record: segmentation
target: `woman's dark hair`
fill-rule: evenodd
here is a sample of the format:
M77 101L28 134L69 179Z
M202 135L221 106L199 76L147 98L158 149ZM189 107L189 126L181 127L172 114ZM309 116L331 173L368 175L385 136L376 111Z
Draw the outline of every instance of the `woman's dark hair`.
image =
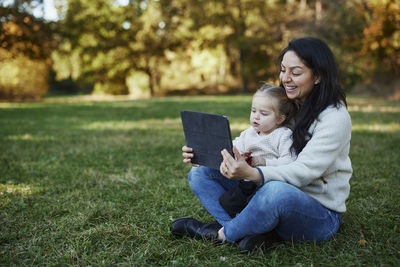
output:
M256 92L256 94L264 94L273 98L277 100L277 107L273 107L275 112L279 115L285 115L285 120L280 124L283 126L287 125L290 121L291 119L295 117L297 107L296 106L294 102L287 97L285 89L283 87L269 84L265 83L264 85L259 88Z
M338 73L334 56L331 50L322 40L311 37L305 37L290 41L288 45L281 53L279 57L280 62L282 62L284 54L289 51L293 51L312 72L315 77L319 77L320 81L313 89L301 105L297 114L293 131L293 140L292 149L297 155L301 152L307 143L311 135L308 130L311 125L318 117L321 112L331 104L337 108L342 104L347 105L345 94L338 81Z

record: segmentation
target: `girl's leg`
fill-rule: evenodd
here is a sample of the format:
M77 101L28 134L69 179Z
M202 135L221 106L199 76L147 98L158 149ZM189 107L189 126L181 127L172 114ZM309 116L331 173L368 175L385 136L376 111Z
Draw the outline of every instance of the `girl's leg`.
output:
M245 209L233 219L224 223L224 234L228 241L233 242L238 240L246 236L268 232L274 229L283 239L297 241L321 241L330 239L338 230L341 218L341 214L331 211L323 206L317 201L303 192L298 188L284 182L271 181L262 186L253 197Z
M239 181L231 180L226 178L217 170L212 169L207 167L202 166L200 167L193 167L190 172L188 176L190 186L192 190L202 204L213 217L222 225L231 220L231 218L225 210L221 206L218 199L224 192L238 185Z

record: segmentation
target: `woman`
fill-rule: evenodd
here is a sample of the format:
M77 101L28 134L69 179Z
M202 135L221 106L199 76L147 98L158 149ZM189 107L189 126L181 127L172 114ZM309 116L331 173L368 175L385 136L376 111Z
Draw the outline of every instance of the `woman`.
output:
M346 210L345 202L349 195L352 170L349 154L351 134L351 120L346 108L346 101L344 93L337 80L337 70L332 52L324 42L315 38L308 37L292 40L280 55L281 68L279 77L288 97L298 102L300 106L293 128L293 140L292 149L298 158L290 164L278 166L264 166L252 167L247 164L242 156L234 149L236 159L231 156L225 150L221 152L224 159L218 171L203 167L193 167L189 174L189 183L193 191L203 205L218 222L212 223L204 223L188 217L175 220L171 228L172 233L179 236L184 235L239 243L239 249L249 251L259 247L269 248L276 239L299 241L320 241L329 240L338 230L342 215ZM218 199L220 195L234 187L242 179L251 180L262 185L244 209L232 219L220 205ZM184 162L188 164L193 156L191 148L182 147Z

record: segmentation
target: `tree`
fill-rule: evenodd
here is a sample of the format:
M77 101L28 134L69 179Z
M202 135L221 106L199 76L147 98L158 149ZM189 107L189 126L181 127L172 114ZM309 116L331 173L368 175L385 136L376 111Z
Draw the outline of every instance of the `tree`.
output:
M128 5L121 6L114 1L106 0L69 0L65 17L59 24L60 41L64 44L59 52L64 54L75 53L80 54L80 80L95 84L95 90L116 94L128 94L128 89L125 81L132 71L140 71L148 75L150 94L154 95L160 79L159 66L165 59L164 53L166 49L172 49L179 44L171 31L176 30L175 24L165 14L171 15L171 13L161 13L162 5L157 1L130 1Z
M86 1L76 0L69 0L67 9L63 19L58 23L58 42L60 58L64 55L77 54L79 62L78 66L79 70L78 79L81 83L90 83L95 84L95 88L106 93L119 94L125 94L129 92L125 82L125 78L129 70L129 65L127 61L128 54L127 47L128 35L123 27L124 15L120 6L114 5L109 5L111 1L105 0L90 0Z
M16 99L41 98L48 92L48 70L51 64L50 55L53 48L51 24L37 18L32 15L33 8L38 8L43 4L41 0L15 0L9 6L0 5L0 59L1 65L0 72L0 98L11 99Z
M269 67L279 48L282 38L282 34L275 30L280 24L281 19L276 11L282 6L271 1L241 0L221 0L219 1L204 1L200 4L196 1L191 1L189 14L193 21L192 31L196 33L193 42L200 43L201 49L214 48L222 45L227 58L228 70L232 76L240 79L241 83L242 92L248 92L248 82L256 83L261 79L265 80L265 76L272 76L276 70Z
M185 23L181 19L175 20L180 12L185 12L184 8L179 10L174 2L162 3L158 1L145 1L141 6L141 15L135 18L140 26L137 31L134 39L130 43L131 54L136 58L132 66L135 70L142 71L148 75L150 93L153 97L156 89L160 87L160 65L167 62L165 55L166 51L173 51L184 43L184 40L189 40L185 27Z
M391 75L399 72L398 50L399 36L398 14L399 4L394 0L367 1L359 0L346 1L308 0L202 0L129 0L123 6L121 1L109 0L60 0L66 2L61 21L57 23L59 36L57 58L64 58L64 61L70 61L70 73L80 81L95 84L95 90L118 94L130 92L126 82L129 77L146 77L147 87L151 95L159 94L163 88L171 88L181 85L180 80L170 77L181 76L183 86L193 86L198 89L214 86L218 89L221 82L236 88L242 87L242 92L251 91L261 80L276 81L276 59L279 52L292 38L310 35L324 39L333 49L345 78L344 81L348 88L360 81L381 72ZM169 79L174 82L165 83Z
M32 59L49 59L52 49L52 33L50 24L46 23L43 19L39 19L33 16L31 12L33 7L38 7L42 4L43 0L20 0L18 1L14 1L12 5L8 6L0 5L0 25L1 31L0 36L1 48L7 50L12 58L20 54Z
M360 56L368 56L373 58L377 65L375 73L390 73L396 76L400 75L400 44L400 3L394 0L370 1L364 1L357 7L361 13L364 21L363 37L360 52Z
M400 48L399 44L400 40L400 26L398 22L400 18L400 4L395 1L390 0L374 1L361 1L332 1L325 4L325 14L322 18L320 24L311 31L318 36L326 40L335 51L339 58L338 62L343 74L345 86L349 88L360 82L365 83L385 77L393 81L393 77L397 77L400 72L400 62L398 58Z

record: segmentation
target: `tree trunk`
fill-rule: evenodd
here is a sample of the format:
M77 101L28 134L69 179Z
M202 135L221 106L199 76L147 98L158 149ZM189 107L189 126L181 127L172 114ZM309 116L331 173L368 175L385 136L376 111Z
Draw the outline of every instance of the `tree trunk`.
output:
M153 75L150 67L146 67L145 70L145 71L149 78L149 84L150 94L153 98L155 92L154 91L154 86Z
M319 23L321 21L322 17L322 5L321 0L317 0L315 4L315 18L317 23Z
M243 93L247 93L248 92L247 87L247 81L245 75L245 65L244 52L242 48L240 48L239 51L240 69L240 74L242 81L242 91Z
M246 28L246 26L243 13L242 4L240 0L238 1L239 15L239 44L238 42L239 48L239 52L240 70L240 74L242 81L242 91L243 93L247 93L247 81L245 75L245 63L244 50L245 50L241 41L242 37L243 39L245 34Z

